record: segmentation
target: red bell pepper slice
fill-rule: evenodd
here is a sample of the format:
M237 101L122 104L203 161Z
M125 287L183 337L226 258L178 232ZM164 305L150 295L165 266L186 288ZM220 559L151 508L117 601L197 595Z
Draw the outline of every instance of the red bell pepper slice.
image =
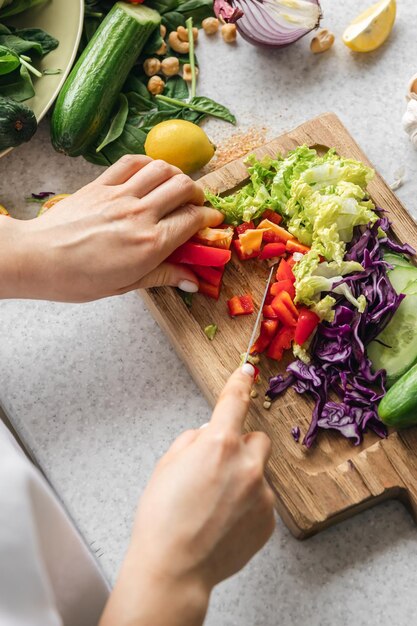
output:
M259 254L259 260L263 260L282 256L285 254L286 250L285 244L281 243L267 243Z
M294 327L288 327L284 326L279 329L277 333L273 339L268 349L267 354L268 357L275 360L281 360L283 355L284 351L291 348L291 344L294 337Z
M288 240L286 243L286 250L291 253L297 252L303 254L304 254L308 253L311 249L311 248L302 244L297 240L295 239L291 239L293 240Z
M301 345L307 341L313 332L316 328L320 321L319 316L313 311L305 307L299 308L299 315L295 331L295 335L294 339L297 344Z
M231 251L223 249L205 246L196 243L186 242L174 251L167 260L172 263L185 264L216 267L223 266L230 261L231 255Z
M284 325L289 326L295 326L297 322L298 316L298 312L289 294L285 291L281 291L274 299L271 305L276 313L278 318Z
M256 258L259 256L259 251L256 251L250 254L249 255L243 252L242 249L241 243L238 239L234 239L232 243L239 260L243 261L251 259Z
M286 280L281 280L272 284L270 290L271 296L276 296L282 291L286 291L290 296L293 301L295 297L295 290L293 282L288 279L284 279Z
M277 281L286 280L291 280L292 283L295 283L295 277L291 268L288 262L284 259L282 259L279 264L276 274L276 279Z
M270 209L266 209L268 210L265 210L261 217L261 220L266 219L267 219L277 225L279 225L282 221L282 216Z
M261 321L260 333L257 339L251 348L250 352L251 354L264 352L271 342L278 329L278 320L269 319Z
M289 266L291 269L292 270L294 266L295 266L298 261L295 260L293 256L294 255L292 255L287 258L287 262Z
M245 230L250 230L255 229L255 225L253 221L249 221L251 222L245 222L236 227L235 232L237 236L247 231Z
M194 265L190 269L200 278L211 285L218 287L221 283L223 277L224 271L224 267L220 269L206 266Z
M267 319L278 319L278 317L275 311L270 304L265 304L263 308L263 317Z
M268 230L263 233L263 243L283 243L279 236L276 234L271 230Z
M200 293L216 300L219 300L221 286L220 284L216 286L209 283L205 281L200 279L199 282L199 293Z
M250 293L242 296L235 296L228 300L227 303L229 314L233 317L240 315L248 315L254 313L254 304Z

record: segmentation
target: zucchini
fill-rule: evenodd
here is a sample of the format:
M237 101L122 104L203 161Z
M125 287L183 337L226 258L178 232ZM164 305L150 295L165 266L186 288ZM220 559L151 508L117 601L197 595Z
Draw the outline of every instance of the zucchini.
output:
M52 143L56 150L72 156L82 155L97 138L108 119L124 83L129 73L151 34L160 25L160 14L142 4L137 6L117 1L102 22L69 75L58 97L52 117L51 128Z
M413 293L411 287L417 286L417 268L408 262L407 266L401 265L396 266L393 270L388 272L388 277L397 293L409 293L401 303L389 324L367 348L367 353L371 361L374 370L385 369L387 376L387 384L391 385L406 372L417 361L417 295L409 295ZM388 255L384 256L384 260L388 260Z
M378 409L378 413L381 420L388 426L403 427L409 427L417 424L417 365L414 365L411 369L402 376L388 391L380 403Z
M25 142L29 141L37 130L37 120L32 110L23 103L19 103L10 98L0 96L0 150L17 146Z

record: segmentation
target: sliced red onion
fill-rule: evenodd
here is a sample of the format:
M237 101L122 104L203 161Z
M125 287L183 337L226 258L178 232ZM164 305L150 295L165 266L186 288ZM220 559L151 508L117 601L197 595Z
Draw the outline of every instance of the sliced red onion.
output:
M318 27L322 15L319 0L215 0L215 13L225 21L237 21L237 27L241 35L249 42L255 45L278 47L284 47L296 41ZM240 10L244 14L237 18L235 13L231 13L230 9ZM216 4L222 4L221 12L216 10ZM231 20L227 17L229 12L234 16Z

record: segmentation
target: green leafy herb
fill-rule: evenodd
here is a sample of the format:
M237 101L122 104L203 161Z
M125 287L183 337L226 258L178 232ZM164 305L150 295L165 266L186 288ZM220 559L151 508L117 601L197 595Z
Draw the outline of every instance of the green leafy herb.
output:
M0 11L0 20L7 18L11 16L16 15L41 4L45 4L46 0L13 0L13 2L3 7Z
M35 93L30 75L26 67L22 65L10 73L5 75L0 75L0 94L5 97L10 97L18 102L22 102L33 97Z
M8 74L12 72L19 67L20 63L19 57L14 51L7 47L0 45L0 75Z
M157 95L156 99L171 105L178 107L188 108L188 109L216 117L233 124L236 124L236 119L229 109L209 98L202 96L196 96L188 102L169 97L162 95Z
M97 153L101 151L105 146L119 138L123 131L128 115L129 110L128 105L128 101L125 95L121 93L119 96L119 103L118 108L110 123L108 130L104 138L96 149Z
M209 340L212 341L213 341L217 332L218 328L216 324L211 324L204 328L204 332Z

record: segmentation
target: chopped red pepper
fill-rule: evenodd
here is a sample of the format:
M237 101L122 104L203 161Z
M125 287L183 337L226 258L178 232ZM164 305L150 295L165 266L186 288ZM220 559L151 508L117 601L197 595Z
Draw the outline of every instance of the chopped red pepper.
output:
M282 256L285 254L286 250L285 244L281 243L270 243L266 244L262 250L259 255L259 259L261 260L273 258Z
M268 210L265 210L261 217L261 220L266 219L267 219L277 225L278 225L282 222L282 218L281 215L270 209L266 209Z
M278 317L276 313L272 307L271 304L265 304L263 308L263 317L269 319L278 319Z
M292 281L292 283L295 283L295 277L291 268L288 262L284 259L282 259L279 264L276 274L276 280L279 281L283 280L287 280L287 279Z
M211 285L218 287L221 283L224 272L224 267L220 269L218 268L207 267L207 266L194 265L190 269L200 278Z
M257 226L258 229L267 229L271 231L285 244L289 239L294 239L293 235L283 228L282 227L267 219L263 219Z
M203 294L216 300L219 300L221 286L220 284L216 286L209 283L205 281L200 279L199 282L199 293Z
M251 348L250 352L251 354L264 352L271 342L278 328L278 320L269 319L261 321L260 333L256 341Z
M229 313L232 317L240 315L248 315L254 313L254 304L250 293L242 296L235 296L228 300L227 304L229 311Z
M298 312L289 294L285 291L281 291L274 299L271 305L277 315L279 320L286 326L295 326L297 322L298 316Z
M287 251L292 253L297 252L302 254L306 254L307 253L311 250L309 247L302 244L297 240L295 239L291 239L293 240L288 240L286 243L286 249Z
M231 251L223 249L205 246L190 242L186 242L174 251L167 260L172 263L220 267L218 266L223 266L230 261L231 255Z
M319 323L320 319L317 314L313 311L305 307L299 308L299 315L295 331L295 342L300 345L307 341Z
M239 239L235 239L232 243L236 253L239 259L242 261L248 260L253 258L257 258L259 255L259 251L256 251L250 254L247 254L242 251L241 241L240 243Z
M230 249L234 231L233 227L229 226L229 228L213 228L207 227L200 230L194 235L193 240L200 244L211 247L227 249Z
M235 232L237 236L243 233L247 230L255 229L255 225L253 221L249 221L251 222L245 222L236 227Z
M291 348L291 344L294 337L294 327L289 327L284 326L279 329L277 333L273 339L268 349L267 354L268 357L278 361L282 359L284 351Z
M294 258L293 255L292 255L288 257L287 262L289 266L291 269L295 266L297 262Z
M263 234L263 242L266 243L283 243L279 236L276 234L271 230L266 230Z
M272 284L270 290L271 296L276 296L282 291L286 291L290 296L293 301L295 297L295 289L292 280L286 279L285 280L281 280Z

